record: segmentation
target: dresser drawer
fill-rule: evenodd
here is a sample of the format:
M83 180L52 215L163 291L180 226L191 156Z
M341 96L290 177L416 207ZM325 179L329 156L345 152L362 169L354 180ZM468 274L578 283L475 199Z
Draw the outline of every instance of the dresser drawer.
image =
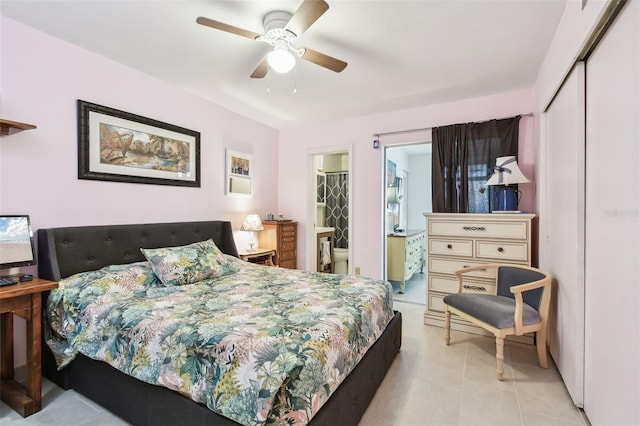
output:
M474 261L429 257L428 271L430 272L446 274L453 274L458 270L471 266L481 265L487 263L482 261ZM495 270L477 270L465 275L469 277L488 278L495 279Z
M516 239L524 240L528 238L528 225L527 221L500 222L496 221L463 221L441 220L429 220L429 235L447 236L470 237L474 238L481 237Z
M286 251L295 250L296 248L296 243L294 242L283 242L281 245L281 251Z
M496 259L503 260L527 262L529 259L529 247L526 242L520 243L511 243L487 241L476 241L476 256L479 258Z
M285 260L292 259L296 258L296 252L295 250L291 250L289 251L282 251L279 255L280 261Z
M407 237L407 245L421 245L423 240L424 240L424 234L419 234L409 237Z
M458 284L456 278L429 275L428 286L429 291L433 291L445 293L457 293L457 288ZM462 293L475 293L496 294L496 286L492 283L478 281L464 280Z
M405 264L405 277L410 277L413 273L419 269L420 269L421 264L420 259L412 259Z
M428 293L428 298L427 302L429 310L441 312L445 312L445 305L442 299L446 296L444 294Z
M282 225L281 228L281 234L285 235L293 233L293 235L295 235L296 229L296 225L292 224L288 224L286 225Z
M458 256L462 256L473 257L473 240L449 240L429 239L429 253L434 254Z
M289 233L285 233L281 234L280 239L281 242L288 241L294 241L296 240L296 236L295 232L291 232Z
M279 267L284 268L292 269L296 269L297 265L296 266L296 261L295 259L291 259L289 260L281 260L279 266Z
M409 261L418 257L421 256L422 248L418 246L414 246L416 247L407 247L405 251L405 256L407 260L408 261Z
M445 293L457 293L457 279L448 277L435 276L429 273L428 280L428 288L429 292L433 291Z

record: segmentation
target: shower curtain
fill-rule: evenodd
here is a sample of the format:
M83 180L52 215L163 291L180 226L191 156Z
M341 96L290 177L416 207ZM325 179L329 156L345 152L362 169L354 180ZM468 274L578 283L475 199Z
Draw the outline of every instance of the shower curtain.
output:
M348 199L349 195L348 180L348 172L328 172L326 175L326 216L325 220L326 226L335 228L334 238L336 248L348 248L348 219L349 215L348 208Z

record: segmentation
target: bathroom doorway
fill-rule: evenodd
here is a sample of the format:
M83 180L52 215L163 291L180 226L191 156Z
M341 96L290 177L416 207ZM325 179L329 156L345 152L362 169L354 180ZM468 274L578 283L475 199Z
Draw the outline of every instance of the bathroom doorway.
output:
M425 212L431 212L431 142L420 142L418 143L385 146L385 198L383 208L384 227L385 267L386 278L393 286L395 300L420 304L426 304L426 282L427 278L425 261L426 253Z
M311 155L311 171L312 193L310 209L313 226L309 230L307 237L308 271L323 272L342 274L352 274L351 255L351 221L350 217L351 205L351 148L346 148L333 151L316 152Z

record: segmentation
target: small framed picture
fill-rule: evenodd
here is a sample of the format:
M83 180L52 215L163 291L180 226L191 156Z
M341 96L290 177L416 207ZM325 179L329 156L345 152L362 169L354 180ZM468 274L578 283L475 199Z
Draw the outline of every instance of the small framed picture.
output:
M226 189L227 195L248 196L252 196L252 167L253 165L252 156L247 154L227 149L226 152Z
M317 182L317 205L326 205L326 174L322 172L317 172L316 176Z

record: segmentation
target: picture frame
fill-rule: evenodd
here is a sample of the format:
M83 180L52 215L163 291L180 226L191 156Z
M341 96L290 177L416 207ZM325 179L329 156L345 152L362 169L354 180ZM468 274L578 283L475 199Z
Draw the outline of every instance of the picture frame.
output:
M321 206L326 205L326 174L323 172L316 172L317 198L316 196L317 201L317 205Z
M200 133L192 130L138 115L89 102L77 100L78 126L78 179L84 179L149 184L200 187Z
M227 195L252 197L252 178L253 161L252 156L247 154L228 149L226 151L226 191Z
M388 187L395 186L396 184L396 165L393 161L389 160L387 160L386 179L386 184Z

